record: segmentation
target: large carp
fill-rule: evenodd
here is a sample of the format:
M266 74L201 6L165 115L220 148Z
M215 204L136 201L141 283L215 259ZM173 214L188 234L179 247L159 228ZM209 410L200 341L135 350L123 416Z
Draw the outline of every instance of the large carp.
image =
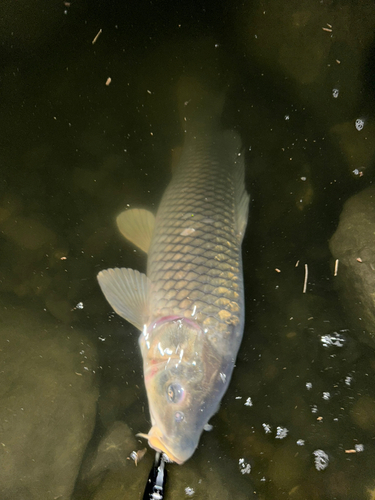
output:
M142 332L139 341L143 359L144 373L152 426L146 437L151 447L166 454L170 460L181 464L191 457L197 447L203 428L218 409L222 397L227 389L243 334L244 320L244 301L241 245L247 222L249 197L244 187L244 165L240 139L236 132L223 129L220 123L223 96L202 91L190 86L193 92L186 91L183 109L185 139L180 159L174 168L172 178L161 200L156 216L144 209L129 209L118 216L117 223L122 234L136 246L148 253L147 276L131 269L123 268L108 269L98 274L99 284L106 298L115 311Z

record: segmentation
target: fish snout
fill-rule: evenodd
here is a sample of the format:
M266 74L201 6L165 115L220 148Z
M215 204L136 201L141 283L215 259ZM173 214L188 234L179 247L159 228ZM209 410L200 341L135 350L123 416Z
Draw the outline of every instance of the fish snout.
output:
M183 435L170 439L165 437L157 426L153 426L150 430L148 434L138 434L136 435L148 439L149 446L157 451L165 454L169 460L178 464L182 464L188 460L193 454L198 444L199 436L196 440L191 436L187 435Z

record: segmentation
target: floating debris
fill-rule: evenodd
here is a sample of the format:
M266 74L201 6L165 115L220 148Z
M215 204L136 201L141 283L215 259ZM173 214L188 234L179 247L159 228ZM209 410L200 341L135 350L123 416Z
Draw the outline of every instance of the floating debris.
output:
M305 273L303 289L303 293L306 293L307 286L308 274L308 266L309 265L305 264Z
M339 347L343 347L343 346L346 341L346 339L343 334L344 330L342 330L338 332L333 332L332 334L328 334L323 336L321 336L321 341L324 347L333 346Z
M335 261L334 276L337 276L338 271L339 259L336 259Z
M358 169L359 168L356 168L351 172L356 176L362 177L364 175L363 171Z
M313 452L313 454L315 457L314 461L316 469L319 471L326 469L329 463L329 458L327 454L322 450L318 449Z
M355 120L355 128L359 131L361 131L363 129L364 125L364 120L360 118L359 118Z
M271 433L271 426L269 424L263 423L262 425L266 434Z
M244 458L240 458L239 461L240 472L243 474L249 474L251 471L251 465L248 463L246 463Z
M102 29L100 29L97 34L92 41L92 44L95 44L97 40L101 34L102 33Z
M276 434L275 438L278 439L283 439L287 436L288 432L289 432L287 428L279 426L278 426L276 430Z

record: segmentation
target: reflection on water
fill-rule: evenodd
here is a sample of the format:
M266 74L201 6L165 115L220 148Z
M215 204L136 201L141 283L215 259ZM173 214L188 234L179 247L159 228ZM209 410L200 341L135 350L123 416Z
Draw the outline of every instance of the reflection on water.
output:
M73 498L78 499L139 498L154 458L149 450L136 467L131 455L146 445L134 435L150 429L136 330L112 314L95 281L98 270L121 265L145 271L145 257L125 243L115 228L115 215L128 206L155 208L168 182L174 149L182 143L174 88L181 72L195 71L228 83L227 123L241 131L246 155L248 189L251 195L251 214L243 248L246 301L245 335L232 381L218 414L212 420L213 430L204 434L195 456L182 467L169 465L169 497L216 498L257 498L328 499L375 498L374 454L375 398L371 385L375 367L373 350L360 344L335 291L333 262L328 246L345 199L372 183L375 148L370 89L371 47L375 17L371 4L342 4L341 8L272 1L265 5L255 2L250 7L226 3L183 11L144 3L117 10L106 6L83 7L65 3L49 25L33 10L29 44L21 37L29 16L12 19L15 41L3 30L4 67L1 72L3 112L1 143L0 253L1 346L1 452L0 489L2 498ZM356 119L365 120L362 131L355 127ZM101 27L103 33L91 43Z

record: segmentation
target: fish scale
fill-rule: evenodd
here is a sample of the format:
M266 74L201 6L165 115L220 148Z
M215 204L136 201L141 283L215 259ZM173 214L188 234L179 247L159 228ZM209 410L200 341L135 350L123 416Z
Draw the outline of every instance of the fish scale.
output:
M242 314L243 292L241 261L241 239L236 232L235 196L237 169L243 177L243 164L237 148L233 151L233 144L239 145L234 132L222 131L215 129L209 134L206 127L204 140L199 140L192 136L187 139L189 143L184 145L184 153L168 187L164 194L157 213L153 238L149 252L148 265L148 276L151 280L150 307L152 321L162 317L171 316L194 317L198 324L208 328L217 334L230 334L238 336L242 329L243 318Z

